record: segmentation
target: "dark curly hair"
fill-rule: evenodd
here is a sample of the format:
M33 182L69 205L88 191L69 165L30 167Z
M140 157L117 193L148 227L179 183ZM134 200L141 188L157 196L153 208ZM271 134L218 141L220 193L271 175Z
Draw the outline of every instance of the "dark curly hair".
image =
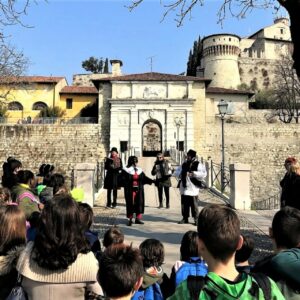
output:
M86 253L90 251L90 247L84 235L84 231L80 223L79 209L77 204L69 194L60 194L53 197L53 199L47 202L41 214L38 226L37 233L33 248L32 257L40 267L51 270L66 269L75 261L79 253Z
M148 268L153 266L155 267L159 267L163 264L164 260L164 247L162 243L158 240L154 239L146 239L141 243L139 247L141 254L143 258L143 264L144 268Z

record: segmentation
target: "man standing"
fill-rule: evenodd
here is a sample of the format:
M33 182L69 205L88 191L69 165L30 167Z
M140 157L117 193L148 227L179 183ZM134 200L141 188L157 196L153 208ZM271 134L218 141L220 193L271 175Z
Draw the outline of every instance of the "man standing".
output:
M196 151L190 149L187 153L187 157L186 161L182 164L181 168L179 167L176 171L175 176L179 177L180 181L179 185L181 196L181 201L182 215L183 219L178 224L188 224L189 212L191 207L191 213L194 220L194 225L197 225L198 215L199 214L198 205L197 201L200 188L202 183L201 182L207 175L206 169L204 165L196 159Z
M170 162L164 158L163 154L158 152L157 157L157 158L154 164L151 174L156 176L156 183L155 183L158 189L159 201L159 205L158 209L163 207L163 189L165 194L166 200L166 209L170 208L169 199L169 189L171 185L171 182L170 177L172 176L172 172L173 170Z
M122 170L122 162L118 154L117 148L113 147L110 152L110 157L106 158L105 165L106 175L104 181L104 189L107 189L107 202L106 206L109 207L115 208L117 205L117 191L119 187L118 182L118 178L121 174ZM113 202L111 202L111 194L113 190Z

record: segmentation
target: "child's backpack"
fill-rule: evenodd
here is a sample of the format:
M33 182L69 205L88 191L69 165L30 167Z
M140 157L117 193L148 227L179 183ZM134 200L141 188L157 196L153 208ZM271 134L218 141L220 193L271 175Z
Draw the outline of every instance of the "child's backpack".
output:
M150 286L144 290L141 289L135 292L135 293L131 299L132 300L164 300L164 298L162 294L160 286L158 283L154 283L154 284Z
M176 287L182 282L187 279L188 275L199 276L204 276L207 274L208 270L207 266L204 261L204 260L198 257L191 257L189 261L190 262L186 262L180 266L175 275L175 287Z

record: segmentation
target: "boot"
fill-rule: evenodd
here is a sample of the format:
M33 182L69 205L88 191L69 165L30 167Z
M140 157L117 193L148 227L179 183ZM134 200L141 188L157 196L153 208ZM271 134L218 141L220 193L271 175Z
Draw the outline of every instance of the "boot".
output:
M132 226L133 222L132 219L129 219L127 226Z
M188 224L188 219L183 218L182 220L177 223L179 224Z
M163 206L162 202L160 202L158 208L160 208L158 209L163 208Z
M145 223L139 219L135 219L135 224L141 224L141 225Z

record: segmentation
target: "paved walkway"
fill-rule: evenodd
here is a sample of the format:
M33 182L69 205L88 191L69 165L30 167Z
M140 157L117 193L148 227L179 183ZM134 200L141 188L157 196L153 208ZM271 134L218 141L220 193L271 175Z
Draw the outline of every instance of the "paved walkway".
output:
M94 211L95 215L95 229L99 230L101 238L109 226L115 224L121 227L125 235L126 243L132 243L136 248L144 240L148 238L154 238L158 239L164 244L165 250L165 271L169 274L174 262L179 259L179 253L181 239L184 233L189 230L198 230L192 223L193 219L190 219L191 224L176 224L181 218L181 210L179 189L176 188L176 179L172 177L172 186L170 189L170 209L158 209L159 202L156 187L147 185L145 187L145 213L143 217L145 224L141 225L134 224L130 228L127 225L125 206L125 201L123 195L123 191L119 191L118 200L118 208L114 209L104 208L106 199L106 190L98 198ZM271 224L272 215L268 213L267 217L259 214L255 211L239 211L241 222L241 227L244 234L249 234L254 238L257 248L253 256L253 261L271 252L271 243L267 235L268 229ZM207 190L201 190L199 197L199 209L209 203L222 203L220 199ZM151 171L155 158L140 158L139 164L143 169L147 176L151 177Z

